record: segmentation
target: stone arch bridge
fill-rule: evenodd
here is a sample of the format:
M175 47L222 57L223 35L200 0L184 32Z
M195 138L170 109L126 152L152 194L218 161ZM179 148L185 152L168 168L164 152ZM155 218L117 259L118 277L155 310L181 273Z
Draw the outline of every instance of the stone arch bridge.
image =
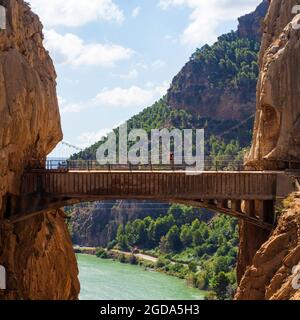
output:
M10 195L8 199L5 217L15 223L27 219L48 209L56 209L77 203L115 199L148 200L163 202L184 204L201 208L207 208L217 212L236 217L264 229L271 229L275 221L275 210L276 204L287 196L290 192L294 191L294 178L284 172L274 171L206 171L191 175L187 175L185 171L165 170L161 171L151 170L139 170L135 171L125 170L73 170L69 168L62 170L55 169L45 170L30 170L23 175L19 196Z

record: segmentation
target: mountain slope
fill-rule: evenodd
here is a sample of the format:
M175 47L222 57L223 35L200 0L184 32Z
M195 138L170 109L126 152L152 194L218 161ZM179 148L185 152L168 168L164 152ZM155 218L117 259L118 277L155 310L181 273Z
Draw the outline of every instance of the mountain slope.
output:
M182 108L189 111L193 111L200 115L217 119L241 120L246 118L255 113L255 95L258 72L258 67L257 62L260 45L261 31L261 22L267 11L269 2L264 0L257 8L254 12L239 19L238 31L221 36L216 43L211 46L206 45L198 50L192 55L190 60L182 69L174 79L167 95L167 104L174 108L178 109Z
M242 158L242 149L249 146L251 141L255 107L255 86L258 74L257 62L259 49L260 23L266 11L268 1L263 1L262 5L253 13L240 20L239 30L222 36L213 46L206 46L195 51L190 60L174 79L167 96L127 121L129 131L134 128L143 128L149 133L151 129L166 128L205 128L206 140L206 152L207 156L215 159L224 155ZM73 241L82 245L105 245L116 236L117 223L125 224L130 221L150 215L157 215L156 210L145 210L145 203L132 204L125 201L107 204L103 203L90 209L75 207L72 211L71 227L73 234ZM95 159L97 150L102 142L100 141L91 146L78 154L73 155L71 159ZM120 215L114 209L116 204L123 215L130 206L130 215L125 219L120 219ZM167 206L159 215L165 215L169 211ZM257 28L257 32L253 35L252 28ZM195 101L203 101L202 105ZM202 91L197 90L199 85Z

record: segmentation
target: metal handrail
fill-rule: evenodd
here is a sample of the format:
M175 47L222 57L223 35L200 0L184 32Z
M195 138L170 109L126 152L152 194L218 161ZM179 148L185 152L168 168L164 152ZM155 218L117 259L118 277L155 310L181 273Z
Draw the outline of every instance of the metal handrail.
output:
M192 166L185 164L176 164L172 162L168 164L140 164L136 165L128 163L129 164L109 164L101 165L95 160L72 160L59 159L55 160L30 160L25 167L25 171L47 171L58 172L81 171L152 171L183 171ZM232 160L204 160L204 171L241 171L245 170L243 161L231 159Z

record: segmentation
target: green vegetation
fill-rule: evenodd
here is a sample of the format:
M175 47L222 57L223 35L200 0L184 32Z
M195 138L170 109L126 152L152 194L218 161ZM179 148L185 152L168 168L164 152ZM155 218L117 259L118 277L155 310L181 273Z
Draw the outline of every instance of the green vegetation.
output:
M148 132L149 136L152 129L160 129L167 128L171 130L175 128L182 129L205 129L205 146L206 158L208 161L212 157L219 157L214 160L220 160L225 157L231 157L233 160L245 148L249 146L252 135L253 119L248 119L250 120L234 130L227 131L239 124L239 121L233 120L219 120L208 118L183 110L177 110L167 106L164 97L152 106L146 109L139 114L133 117L127 122L128 128L128 132L136 128L142 128ZM81 152L72 156L70 160L96 160L96 152L99 147L107 139L103 139L90 147ZM118 141L118 130L114 130L116 135ZM217 137L228 131L222 138ZM241 158L240 156L237 160Z
M211 46L206 45L199 49L191 56L191 60L199 64L202 70L209 74L209 83L212 88L217 87L219 88L230 87L234 88L239 87L245 89L245 92L252 93L255 88L259 71L258 62L258 53L261 45L258 42L244 38L240 38L236 32L232 32L219 37L217 42Z
M167 214L156 218L148 217L131 221L124 225L120 225L115 239L108 246L108 250L115 248L124 251L129 251L136 248L159 259L155 263L137 260L131 256L120 255L118 259L122 262L135 263L141 264L147 268L155 268L160 271L185 279L188 284L202 290L210 290L207 299L231 299L236 288L236 278L235 269L237 257L238 234L237 229L237 221L232 218L223 215L217 216L206 210L197 210L192 208L176 205L172 205ZM241 123L237 120L218 120L185 110L174 109L167 105L165 97L127 121L128 131L138 128L145 129L150 137L151 129L192 129L205 128L205 144L206 160L210 160L211 166L217 169L238 169L238 162L242 160L252 138L253 118ZM207 45L197 50L191 57L191 62L197 64L199 72L203 72L207 75L208 84L203 85L203 92L208 88L217 88L221 90L242 89L244 102L249 101L255 91L258 74L258 59L259 43L251 40L239 38L234 32L221 36L213 46ZM92 146L79 153L72 156L70 160L92 160L96 158L96 151L101 144L107 140L103 139ZM181 86L174 80L171 90L176 90ZM230 159L231 163L223 163L223 159ZM114 131L118 140L118 130ZM99 256L106 255L102 252Z
M238 235L237 230L237 220L223 215L215 216L205 210L198 210L188 207L180 205L172 205L169 210L167 215L161 216L156 219L149 217L128 222L125 226L120 225L116 240L118 249L122 250L129 251L137 247L145 252L154 256L158 257L155 267L158 270L178 277L186 280L188 284L200 289L214 291L216 295L219 299L224 299L231 298L236 286L235 268L237 256ZM122 256L123 263L125 258Z

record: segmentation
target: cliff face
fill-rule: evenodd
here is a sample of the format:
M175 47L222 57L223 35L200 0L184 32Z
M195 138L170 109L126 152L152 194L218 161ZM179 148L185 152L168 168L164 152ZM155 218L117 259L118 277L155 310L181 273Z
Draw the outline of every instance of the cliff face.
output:
M255 40L260 42L263 29L263 22L262 18L266 15L269 5L269 0L263 0L263 1L257 8L253 13L247 14L244 16L239 18L238 33L238 35L242 38L247 38Z
M0 264L5 266L8 273L7 284L8 291L0 291L0 299L51 300L63 300L78 299L79 285L77 278L78 271L76 259L73 250L72 243L61 212L47 212L33 219L28 220L21 224L14 225L5 224L0 225Z
M272 0L265 22L265 31L263 37L260 58L260 75L257 89L257 111L252 148L247 160L250 166L266 169L279 168L284 165L283 161L290 159L299 161L300 156L299 151L299 105L300 87L299 83L300 55L300 28L295 27L300 17L292 14L293 5L299 5L300 1L288 0ZM285 201L286 208L282 213L277 226L273 233L252 258L248 262L248 267L240 283L236 298L241 300L250 299L300 299L299 291L293 288L292 283L296 278L293 269L300 261L300 194L295 194ZM241 242L253 239L253 233L241 228ZM240 256L244 257L242 250ZM257 236L252 240L257 241Z
M51 59L43 46L42 26L37 16L32 13L28 5L22 0L14 0L8 1L0 0L0 4L6 7L7 15L7 30L0 30L0 233L0 264L6 267L8 275L8 290L0 293L0 298L37 299L76 298L79 290L76 263L68 234L63 221L59 214L53 212L46 213L42 216L13 225L4 219L6 208L6 195L11 194L18 194L22 172L27 163L33 159L43 159L55 146L62 138L58 105L56 91L56 73ZM49 288L49 283L55 283L55 288Z
M255 88L257 80L257 54L261 37L261 24L269 5L268 0L264 0L253 13L247 15L239 19L238 31L224 38L226 35L219 38L212 57L212 52L206 55L201 55L201 51L205 50L209 46L205 46L199 51L199 59L196 54L183 68L174 79L167 95L167 103L172 107L178 109L185 109L199 114L204 117L211 117L215 119L226 120L243 120L255 113ZM243 50L249 52L242 58L238 52ZM249 63L249 67L243 69L242 61Z
M263 35L260 57L260 74L257 89L257 108L253 142L251 150L246 160L249 166L267 169L273 169L284 168L290 160L299 163L300 155L300 142L299 138L300 130L300 108L299 104L300 90L300 78L299 74L300 62L300 41L299 43L300 30L297 24L300 16L292 13L293 6L300 4L300 0L279 1L281 0L272 0L269 12L265 22L265 31Z
M293 287L293 282L299 284L296 278L297 274L293 272L294 267L298 265L300 261L300 193L291 196L286 202L286 207L279 220L278 226L266 243L265 242L255 255L252 264L247 270L239 286L236 299L241 300L264 300L262 299L277 300L300 299L300 291Z
M82 246L99 247L97 246L105 247L116 237L118 226L121 224L125 225L128 221L132 221L136 219L142 219L148 216L152 216L154 218L167 213L170 206L169 204L159 203L153 203L145 201L122 201L98 202L91 204L82 204L70 208L71 216L70 226L71 230L73 243Z
M56 93L56 76L52 61L43 46L42 26L38 18L23 1L12 0L7 2L7 29L0 31L0 177L1 181L0 198L0 206L2 207L3 196L7 193L17 194L19 190L19 179L27 160L44 158L62 138L58 105ZM3 5L7 1L0 1Z

